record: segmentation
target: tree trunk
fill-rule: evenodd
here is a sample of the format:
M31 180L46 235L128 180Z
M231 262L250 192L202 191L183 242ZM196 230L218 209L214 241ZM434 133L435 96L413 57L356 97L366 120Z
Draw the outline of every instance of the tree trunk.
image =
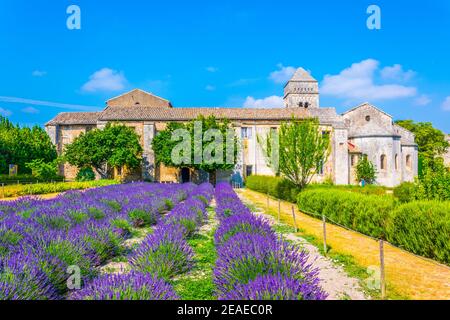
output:
M215 188L216 184L216 170L213 171L209 172L208 173L209 177L209 181Z

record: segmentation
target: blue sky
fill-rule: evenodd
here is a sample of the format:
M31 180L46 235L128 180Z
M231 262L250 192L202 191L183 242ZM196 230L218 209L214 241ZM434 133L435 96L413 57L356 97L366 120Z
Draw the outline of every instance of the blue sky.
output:
M330 1L136 1L74 0L44 1L2 0L0 4L0 113L21 124L43 124L59 112L101 110L106 100L130 89L138 87L171 100L174 106L279 107L284 82L296 67L302 66L321 82L321 106L336 107L340 113L367 100L399 119L413 119L417 121L429 121L442 130L450 132L450 5L446 0L420 1L372 1L352 0ZM381 9L381 30L370 30L366 27L367 7L376 3ZM81 30L68 30L66 8L73 3L81 8Z

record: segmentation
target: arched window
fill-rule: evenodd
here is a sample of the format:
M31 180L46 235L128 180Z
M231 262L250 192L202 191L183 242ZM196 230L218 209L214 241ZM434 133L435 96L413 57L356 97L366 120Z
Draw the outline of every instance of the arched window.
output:
M382 154L384 155L381 155L380 160L380 169L382 170L386 170L387 168L387 159L386 155Z
M409 170L413 169L412 168L412 160L411 155L407 155L406 158L406 168Z
M309 103L307 102L305 102L304 107L307 108L309 107Z
M299 102L299 104L298 104L301 109L303 106L303 102Z
M398 170L398 154L396 154L395 157L395 170Z

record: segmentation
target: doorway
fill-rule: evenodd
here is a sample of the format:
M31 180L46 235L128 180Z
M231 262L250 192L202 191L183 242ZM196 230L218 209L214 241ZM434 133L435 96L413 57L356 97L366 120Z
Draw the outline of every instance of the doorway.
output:
M182 183L187 183L191 181L191 176L190 169L188 168L182 168L181 171L181 177Z

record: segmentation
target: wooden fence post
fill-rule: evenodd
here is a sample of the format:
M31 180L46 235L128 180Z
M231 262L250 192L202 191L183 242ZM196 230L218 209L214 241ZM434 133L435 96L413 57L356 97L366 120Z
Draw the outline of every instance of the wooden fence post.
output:
M5 185L6 184L2 183L2 198L5 198Z
M324 253L326 256L327 252L327 248L326 231L326 219L325 215L322 215L323 227L323 243Z
M382 240L379 241L380 249L380 281L381 299L385 300L386 295L385 274L384 252L384 241Z
M295 233L299 232L298 231L297 225L296 223L296 219L294 205L292 205L292 209L291 207L294 223Z
M269 213L269 203L270 205L269 201L270 203L269 197L269 193L267 193L267 213Z

